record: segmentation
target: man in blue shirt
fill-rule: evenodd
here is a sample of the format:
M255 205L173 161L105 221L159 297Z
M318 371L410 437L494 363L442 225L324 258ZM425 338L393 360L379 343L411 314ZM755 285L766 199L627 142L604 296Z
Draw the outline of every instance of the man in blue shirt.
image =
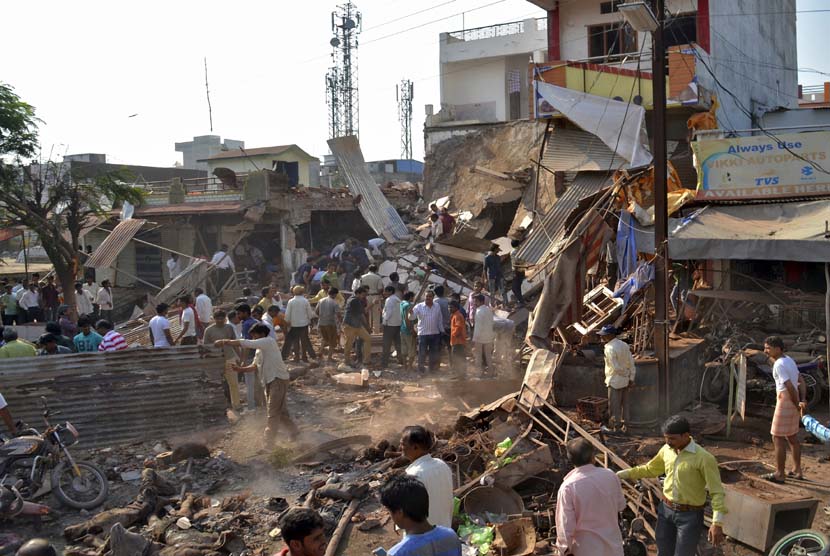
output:
M391 478L382 488L380 494L382 504L389 512L395 525L406 532L406 537L388 551L389 556L461 556L461 541L454 531L446 527L432 525L427 518L429 511L429 496L425 486L416 478L404 475Z
M251 307L247 304L240 304L235 309L241 324L242 339L251 340L250 329L259 322L251 316ZM244 378L246 386L247 408L252 411L256 409L256 383L255 373L251 374L246 374ZM243 349L243 358L247 364L252 360L252 351L247 349Z
M92 320L88 317L80 317L77 324L80 331L73 339L75 350L80 353L97 353L99 346L103 340L103 337L92 329Z

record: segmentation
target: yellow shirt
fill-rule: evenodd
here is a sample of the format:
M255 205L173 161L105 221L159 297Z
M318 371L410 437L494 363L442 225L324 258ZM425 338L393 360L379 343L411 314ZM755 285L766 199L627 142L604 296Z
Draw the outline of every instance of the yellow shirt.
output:
M725 505L725 493L721 482L719 469L715 457L698 445L692 440L679 454L667 445L663 446L655 457L646 464L616 472L620 479L636 480L646 478L655 478L665 474L663 494L670 501L676 504L699 506L705 505L707 489L712 499L713 522L720 524L727 509Z
M323 299L329 295L325 291L321 289L316 295L309 300L310 304L315 304ZM338 292L335 298L336 303L342 308L345 306L345 299L342 294Z

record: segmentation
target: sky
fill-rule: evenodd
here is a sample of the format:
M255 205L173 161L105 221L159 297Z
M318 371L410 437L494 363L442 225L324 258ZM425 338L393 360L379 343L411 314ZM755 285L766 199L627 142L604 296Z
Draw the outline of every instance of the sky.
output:
M140 2L29 0L4 4L4 20L18 24L4 26L2 41L6 55L0 57L0 80L11 85L22 98L32 104L43 121L40 130L43 158L59 159L64 153L106 153L110 162L167 167L182 159L173 144L210 133L203 60L207 58L214 135L245 141L248 148L295 143L315 157L328 153L324 74L330 65L331 14L338 2L331 0L213 1L171 1L147 0ZM424 105L440 106L438 49L439 33L543 16L544 12L525 0L356 0L363 22L358 55L360 98L360 140L367 161L400 157L400 133L394 87L404 78L414 81L413 126L414 158L423 160ZM822 48L822 35L830 23L830 12L798 14L799 67L830 73L830 63ZM798 10L827 9L828 0L797 0ZM802 84L819 84L830 77L814 72L799 72Z

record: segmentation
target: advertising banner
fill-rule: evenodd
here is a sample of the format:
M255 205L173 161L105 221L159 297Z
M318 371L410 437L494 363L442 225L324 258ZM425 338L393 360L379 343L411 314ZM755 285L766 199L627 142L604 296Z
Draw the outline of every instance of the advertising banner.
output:
M707 200L729 200L798 197L821 195L830 195L830 160L830 132L819 131L776 135L774 139L766 135L726 139L696 140L692 145L695 165L698 175L697 198Z

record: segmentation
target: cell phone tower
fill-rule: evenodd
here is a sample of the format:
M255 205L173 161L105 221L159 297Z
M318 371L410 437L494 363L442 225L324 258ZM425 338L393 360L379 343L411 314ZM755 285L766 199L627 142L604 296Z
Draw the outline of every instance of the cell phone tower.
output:
M333 65L326 74L327 103L329 110L329 133L331 138L359 134L359 103L357 59L358 36L362 29L362 21L360 13L351 1L338 6L331 16L331 22L333 37L330 41Z
M400 85L396 85L396 96L398 104L398 116L401 127L401 158L407 160L412 159L412 116L414 92L413 82L410 80L402 80Z

